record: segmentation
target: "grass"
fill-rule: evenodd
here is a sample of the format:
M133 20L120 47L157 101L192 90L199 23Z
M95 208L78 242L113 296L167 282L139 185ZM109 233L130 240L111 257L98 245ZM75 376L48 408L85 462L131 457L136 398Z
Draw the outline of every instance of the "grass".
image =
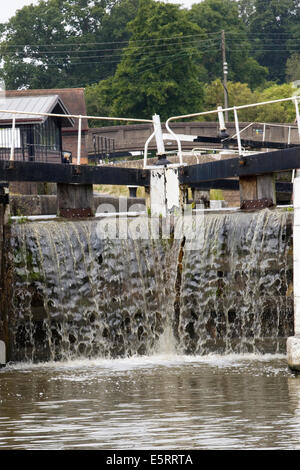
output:
M129 197L129 190L127 186L111 185L94 185L93 188L95 192L100 192L98 193L106 194L117 197L121 196L128 197ZM138 187L137 192L137 197L141 198L145 197L145 189L142 187Z
M221 190L211 189L210 192L210 199L213 200L224 200L223 191Z

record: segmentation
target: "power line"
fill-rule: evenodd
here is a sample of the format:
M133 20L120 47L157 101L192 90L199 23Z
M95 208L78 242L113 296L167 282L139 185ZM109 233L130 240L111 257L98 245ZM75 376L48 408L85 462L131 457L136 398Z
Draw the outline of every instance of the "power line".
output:
M64 66L68 67L75 66L79 65L84 66L92 64L101 64L118 63L121 61L117 60L113 60L107 61L102 60L100 61L93 61L87 62L89 61L81 62L73 62L71 61L67 63L66 62L58 63L43 63L39 64L35 63L28 63L28 65L31 65L35 67L60 67ZM200 52L196 50L194 51L184 51L184 50L176 54L170 55L171 54L160 56L151 56L150 58L151 60L156 59L162 58L163 59L174 57L187 55L188 54L192 55L197 54ZM130 58L132 62L138 62L141 60L140 59L133 57ZM142 66L146 64L142 63L141 66ZM31 59L34 60L38 60L37 58L35 59Z
M138 49L141 49L141 52L136 52L140 54L148 48L151 50L155 50L155 48L169 48L170 46L174 46L178 47L180 45L180 47L184 46L191 47L197 47L201 44L206 45L214 45L217 39L213 40L201 41L194 41L184 42L180 44L175 43L163 45L164 44L149 46L144 46L132 47L113 49L99 49L77 50L70 50L56 51L41 51L37 50L25 51L5 51L3 54L4 56L9 55L28 55L29 51L32 54L48 55L51 54L55 55L62 54L66 55L69 54L74 54L104 52L116 52L120 51L124 52L131 51ZM105 54L105 56L109 56L109 54ZM114 56L117 54L112 54L110 55Z
M52 56L53 59L62 60L66 58L70 60L75 59L107 58L126 57L126 50L124 54L112 54L98 55L100 54L94 55L76 55L79 54L75 51L73 55L67 52L62 56ZM181 50L187 51L191 51L196 50L201 53L212 48L220 47L216 43L211 45L207 45L206 48L198 49L194 46L181 47ZM16 58L21 59L34 59L38 60L38 59L42 60L43 58L37 52L32 55L20 54L16 54ZM137 52L136 57L140 57L147 56L151 55L152 51L140 51L142 52ZM173 52L169 51L160 50L162 51L153 51L157 56L157 52L164 55L169 55ZM82 51L83 54L86 51ZM3 57L7 57L4 54ZM46 60L49 57L45 57ZM13 59L12 54L11 57Z
M187 42L166 44L147 46L128 47L113 49L98 49L78 50L74 50L70 49L61 51L41 51L32 49L31 51L5 51L2 55L25 55L29 53L34 54L46 55L51 54L55 55L62 54L77 54L86 53L105 52L132 51L137 49L141 49L143 53L145 49L153 50L157 50L156 48L169 48L170 46L183 47L181 46L197 47L202 44L205 45L214 45L217 39L212 40L200 41L195 40ZM115 56L117 54L111 54ZM105 54L106 56L109 54Z
M179 40L187 38L192 38L194 39L198 37L207 36L215 36L221 34L218 32L213 32L209 33L205 32L200 34L185 35L168 37L161 37L142 40L132 40L132 39L125 41L100 42L77 43L73 44L73 45L79 47L77 46L94 45L101 45L122 44L151 42L158 41ZM7 44L6 47L25 47L34 46L45 47L49 47L49 44L40 44L34 43L32 44L17 44L11 45ZM69 43L60 43L56 46L64 47L72 45Z

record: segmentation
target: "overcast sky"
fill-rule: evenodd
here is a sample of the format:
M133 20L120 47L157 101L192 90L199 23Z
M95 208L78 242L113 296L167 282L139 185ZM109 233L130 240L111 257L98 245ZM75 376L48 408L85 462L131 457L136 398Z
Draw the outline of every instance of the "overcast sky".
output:
M37 4L39 0L8 0L10 1L6 2L3 0L1 0L1 3L5 3L5 7L1 5L0 12L0 23L6 22L6 21L16 13L16 10L21 8L26 5L33 4ZM174 3L181 4L187 7L191 6L193 3L197 3L202 0L164 0L170 3Z

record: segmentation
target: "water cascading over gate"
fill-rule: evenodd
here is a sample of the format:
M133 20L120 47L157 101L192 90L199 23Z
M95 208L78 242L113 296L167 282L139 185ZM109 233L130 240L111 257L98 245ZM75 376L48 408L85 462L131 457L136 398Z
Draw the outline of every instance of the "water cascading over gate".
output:
M259 212L245 213L208 214L203 217L203 240L195 250L181 239L100 239L97 230L98 220L12 224L7 256L6 297L6 318L2 318L8 335L8 354L11 361L34 360L57 360L81 357L110 357L152 354L157 351L162 336L172 330L177 353L194 354L241 352L279 352L285 350L286 338L293 334L292 249L292 219L289 212L267 209Z

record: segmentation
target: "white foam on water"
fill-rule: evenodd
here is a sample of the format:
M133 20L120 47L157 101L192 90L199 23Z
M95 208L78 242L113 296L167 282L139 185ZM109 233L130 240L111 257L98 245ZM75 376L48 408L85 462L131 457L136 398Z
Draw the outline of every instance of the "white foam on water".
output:
M86 371L97 368L112 371L128 371L136 369L163 367L175 367L181 365L207 365L218 368L233 367L238 367L242 365L250 365L254 363L270 363L285 360L287 355L281 354L253 354L255 353L219 355L215 354L203 355L179 355L167 352L154 354L150 356L135 356L123 358L110 359L106 358L84 359L80 359L52 362L53 361L33 363L29 362L10 363L1 371L10 370L14 370L29 371L33 369L45 369L68 370L85 369Z

